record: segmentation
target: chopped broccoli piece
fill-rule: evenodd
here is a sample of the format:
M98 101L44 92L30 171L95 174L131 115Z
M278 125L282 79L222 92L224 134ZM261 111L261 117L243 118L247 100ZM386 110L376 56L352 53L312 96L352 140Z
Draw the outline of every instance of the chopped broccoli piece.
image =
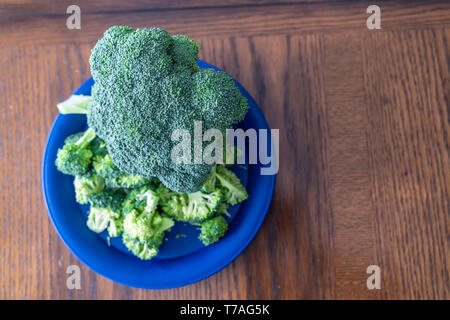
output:
M201 190L202 191L207 193L212 192L216 190L216 166L214 166L211 170L211 171L206 181Z
M92 129L88 129L79 139L74 142L73 139L68 139L68 143L58 150L56 159L55 164L58 170L63 173L76 176L80 176L85 174L89 169L91 161L92 155L92 151L89 149L90 143L95 137L95 133Z
M216 175L219 185L223 192L226 202L232 205L242 202L248 198L248 194L245 187L241 183L238 177L231 171L227 169L222 165L218 165L216 169Z
M106 178L105 182L108 187L113 188L126 188L131 189L138 188L151 182L147 179L140 176L131 175L127 174L123 174L115 178Z
M200 191L193 193L185 194L172 192L170 193L160 188L162 192L162 198L166 201L161 201L162 211L171 217L178 221L191 222L201 222L211 217L216 211L222 200L222 194L219 189L208 194Z
M171 218L164 217L157 213L152 214L145 211L141 212L137 210L133 210L127 214L126 214L123 225L124 233L137 240L158 247L162 242L165 231L171 228L175 224Z
M89 217L88 215L87 225L89 229L97 233L103 232L108 226L110 223L112 217L116 217L117 213L113 212L111 209L107 208L103 208L91 207L89 211Z
M116 178L123 174L118 167L114 165L111 158L108 153L102 156L100 155L95 156L93 160L93 166L97 174L102 177L106 179L111 179Z
M122 237L122 240L124 244L132 253L138 257L143 260L149 260L151 259L158 254L158 248L150 244L144 243L142 243L131 237L125 233L124 233Z
M108 208L115 212L121 212L122 204L127 196L124 190L120 189L113 189L105 188L102 192L94 194L89 197L90 202L93 207L104 208Z
M95 174L91 173L83 176L76 176L74 180L75 193L76 197L76 201L81 204L87 204L89 200L90 196L101 192L104 188L104 182L103 178Z
M108 228L109 236L112 237L118 236L122 231L122 223L123 217L121 213L122 206L126 195L124 191L120 189L112 190L114 189L105 189L101 192L90 196L89 199L91 206L87 223L88 227L95 232L101 232Z
M110 220L110 222L107 229L110 237L116 237L120 235L122 233L123 229L123 219L122 217L118 218L111 217Z
M199 238L205 246L207 246L216 242L223 237L228 229L228 222L221 216L217 216L206 221L201 224L201 232Z
M222 215L224 215L228 217L231 217L230 213L228 211L228 204L224 202L222 202L219 207L217 211L217 214Z

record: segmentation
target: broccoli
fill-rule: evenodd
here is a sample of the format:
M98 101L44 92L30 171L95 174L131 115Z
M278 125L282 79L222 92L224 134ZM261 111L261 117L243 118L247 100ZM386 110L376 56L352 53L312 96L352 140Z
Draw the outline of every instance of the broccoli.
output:
M76 201L81 204L87 204L90 196L97 193L101 192L104 188L104 182L103 178L93 173L89 173L83 176L76 176L74 180L75 193L76 197Z
M165 232L171 228L174 224L173 220L167 217L162 216L157 210L159 199L155 192L151 190L150 186L146 185L129 193L125 202L123 210L125 217L123 223L123 242L129 250L142 259L147 260L151 258L158 253L158 248L162 243Z
M75 141L74 137L70 137L66 139L67 143L63 147L58 150L56 159L55 164L58 170L63 173L69 175L80 176L85 174L89 169L90 164L93 153L90 149L90 142L96 137L95 132L91 129L89 129L86 131Z
M92 97L91 96L83 95L72 95L69 99L57 104L57 107L60 113L63 114L79 113L82 114L87 113L87 106L91 103L92 99Z
M87 224L89 229L97 233L103 232L106 228L107 229L112 219L116 219L120 218L119 213L113 211L109 208L103 208L95 207L91 206L88 217Z
M201 232L199 238L205 246L207 246L216 242L222 237L223 237L228 229L228 222L221 216L217 216L206 221L201 224Z
M225 200L228 204L234 205L243 201L248 198L248 194L245 187L241 183L238 177L231 171L227 169L222 165L217 165L216 170L216 178L219 184L219 185L223 192Z
M124 201L127 195L124 190L120 189L115 189L106 188L101 193L92 194L89 198L90 203L94 207L105 208L109 208L115 212L120 212Z
M196 192L203 186L209 175L212 165L200 164L175 164L171 158L171 149L179 142L170 140L174 129L185 129L193 135L194 121L202 121L203 131L213 128L223 131L243 119L248 110L248 104L230 76L223 72L210 69L199 69L196 64L198 56L199 44L185 36L171 36L167 31L156 28L134 30L128 27L114 26L105 32L104 37L98 41L92 51L90 59L91 70L95 83L92 88L92 101L82 104L76 103L74 107L68 102L60 106L60 113L86 113L89 127L104 141L113 163L124 173L149 178L157 177L166 187L174 191L188 193Z
M211 171L204 185L202 186L201 191L208 193L216 190L216 166L214 166L211 170Z
M106 185L111 188L138 188L151 182L147 179L140 176L131 175L127 174L123 174L115 178L106 178L105 181Z
M209 193L205 193L200 191L193 193L186 194L167 191L162 188L158 189L162 195L161 208L164 213L178 221L191 222L201 222L211 217L216 211L222 200L222 194L220 190Z
M107 187L112 188L136 188L149 183L150 181L147 179L139 176L127 174L123 173L118 167L114 165L110 156L106 150L102 150L102 145L94 146L93 144L92 148L95 155L93 159L93 165L94 169L97 174L105 179L105 183ZM94 152L94 147L96 148Z
M138 257L143 260L149 260L155 256L156 256L158 252L158 248L152 245L146 243L142 243L124 233L122 237L122 240L124 244L132 253Z
M109 236L114 237L119 236L123 228L122 221L123 217L121 213L122 205L126 195L124 191L119 189L117 190L105 189L104 191L90 196L89 199L91 205L87 222L87 226L93 231L99 233L108 228Z
M96 155L93 159L93 166L96 173L100 176L104 178L116 178L121 175L123 174L117 166L115 166L111 159L111 157L107 153L103 155Z
M164 234L165 231L169 229L174 225L174 221L172 219L162 216L156 212L151 213L146 211L140 212L135 209L125 215L123 226L124 233L140 242L152 245L156 248L161 245Z

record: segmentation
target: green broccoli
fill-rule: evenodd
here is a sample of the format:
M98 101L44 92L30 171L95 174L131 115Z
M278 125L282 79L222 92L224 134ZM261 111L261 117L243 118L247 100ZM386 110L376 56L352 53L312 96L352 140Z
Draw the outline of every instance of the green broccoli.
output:
M70 137L66 139L67 143L63 147L58 150L56 159L55 164L58 170L63 173L76 176L80 176L85 174L89 169L90 164L91 160L93 154L89 147L90 147L90 142L96 137L95 133L92 129L88 129L84 134L75 141L74 137Z
M73 95L66 100L57 104L57 107L60 113L63 114L79 113L82 114L87 113L87 106L91 103L92 99L92 97L91 96L83 95Z
M121 175L123 174L118 167L114 165L110 156L107 153L103 155L96 155L93 159L93 166L96 173L100 176L106 179L107 178L111 179L116 178Z
M122 205L126 196L125 192L122 190L105 189L104 191L90 196L89 199L91 206L87 222L87 226L93 231L99 233L108 228L109 236L114 237L119 236L123 228L122 223L123 217L121 213Z
M201 191L208 193L216 190L216 180L217 182L216 175L216 166L214 166L211 170L211 171L204 185L202 186Z
M74 180L75 193L76 197L76 201L81 204L87 204L91 195L101 192L104 188L104 182L103 178L93 173L89 173L83 176L76 176Z
M140 176L125 174L123 174L115 178L106 178L105 181L106 185L111 188L124 188L131 189L138 188L149 183L151 181L148 179L144 178Z
M90 59L91 70L95 83L92 89L92 102L74 108L67 103L59 108L62 113L87 113L88 124L105 143L113 163L124 173L149 178L157 177L165 186L174 191L187 193L198 191L203 186L209 175L212 165L200 164L175 164L171 158L171 151L178 141L172 141L171 136L175 129L185 129L193 135L194 121L202 121L203 131L214 128L224 131L243 119L248 110L248 104L230 76L223 72L210 69L199 69L196 64L199 46L196 42L185 36L171 36L167 31L156 28L134 30L128 27L115 26L108 29L93 49Z
M210 193L205 193L200 191L193 193L185 194L181 193L171 192L163 187L159 187L158 190L163 200L161 202L161 208L164 213L178 221L191 222L201 222L211 217L217 210L222 200L222 194L220 190L217 190Z
M228 222L221 216L217 216L206 221L201 224L201 232L199 238L205 246L207 246L216 242L223 237L228 229Z
M228 204L234 205L243 201L248 198L248 194L245 187L241 183L238 177L231 171L227 169L222 165L217 165L216 172L216 177L219 185L223 192L225 200Z
M120 212L124 201L127 195L125 191L121 189L115 189L105 188L102 192L90 195L89 200L93 207L105 208L109 208L115 212Z
M132 253L138 257L143 260L149 260L158 254L158 248L152 245L146 243L142 243L124 233L122 237L122 240L124 244Z
M123 225L123 241L129 250L142 259L148 260L158 253L158 248L162 243L165 232L169 230L174 225L174 221L167 217L162 216L157 210L159 198L149 185L146 185L129 193L125 202L122 210L125 214Z
M125 215L123 225L123 229L126 234L132 238L144 243L152 245L156 248L161 244L165 231L169 229L174 225L174 221L172 219L162 216L156 212L151 213L146 211L140 212L135 209Z

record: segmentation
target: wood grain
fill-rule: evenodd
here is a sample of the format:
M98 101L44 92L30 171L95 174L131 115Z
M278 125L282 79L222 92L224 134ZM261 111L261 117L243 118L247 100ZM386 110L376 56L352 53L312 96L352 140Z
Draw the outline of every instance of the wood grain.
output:
M75 4L79 6L83 13L116 12L143 11L143 10L150 11L174 10L172 9L181 10L191 8L200 8L211 7L220 8L234 6L234 7L253 6L258 6L278 4L287 5L298 3L330 2L336 0L210 0L206 1L202 0L151 0L153 1L143 0L126 1L118 0L98 0L94 1L86 0L78 0L75 2L71 0L60 0L56 1L40 0L2 0L0 6L0 16L4 16L49 15L65 15L68 6Z
M125 4L116 12L98 12L98 4L86 4L88 13L81 31L66 30L64 16L55 16L46 2L40 2L42 10L31 16L36 8L20 11L21 17L0 18L0 229L0 299L377 299L449 299L449 228L450 190L449 145L450 135L449 80L450 4L443 2L382 2L382 30L369 31L365 26L365 2L301 4L263 2L237 8L233 0L224 3L224 7L197 8L200 0L187 2L183 10L173 9L170 2L161 10L133 11ZM201 44L201 58L222 68L242 83L260 105L271 127L280 129L280 166L274 197L266 220L252 243L234 262L218 273L196 284L169 290L140 290L119 285L92 272L73 256L58 237L47 215L41 192L40 166L46 137L57 111L54 105L65 98L90 75L88 61L91 47L104 30L112 24L149 25L149 21L173 32L189 34ZM73 264L80 265L82 274L82 290L68 290L66 268ZM382 290L368 290L366 268L373 264L381 266ZM0 6L0 13L17 14L11 7ZM25 8L28 1L18 1Z

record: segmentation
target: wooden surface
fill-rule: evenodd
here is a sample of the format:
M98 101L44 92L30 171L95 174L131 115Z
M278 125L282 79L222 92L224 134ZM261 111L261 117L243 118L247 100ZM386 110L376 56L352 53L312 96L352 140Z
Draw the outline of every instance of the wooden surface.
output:
M380 1L382 30L366 29L368 2L286 1L156 1L150 5L119 1L79 1L82 13L82 30L68 30L65 26L65 5L54 6L45 1L0 1L0 299L194 299L449 299L449 254L450 162L449 158L450 120L449 108L450 4L445 1ZM116 23L137 27L160 26L173 33L185 33L201 43L201 58L225 70L242 83L261 106L271 127L280 129L280 166L274 198L266 220L252 243L235 261L218 273L198 283L177 289L155 291L127 288L95 274L77 260L60 240L47 215L41 191L40 167L46 137L57 111L55 104L65 98L90 75L88 61L90 50L105 29ZM68 290L66 268L73 264L81 266L82 290ZM381 271L381 290L368 290L366 267L379 264Z

